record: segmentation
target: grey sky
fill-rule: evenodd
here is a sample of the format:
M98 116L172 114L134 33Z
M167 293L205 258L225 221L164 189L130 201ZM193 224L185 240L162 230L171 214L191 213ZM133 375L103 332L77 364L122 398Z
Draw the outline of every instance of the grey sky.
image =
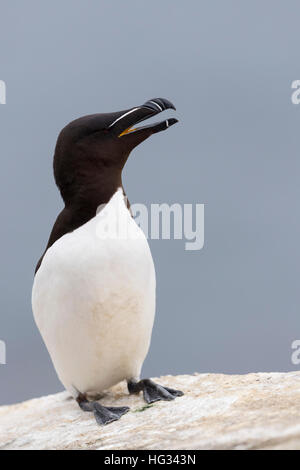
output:
M154 136L134 151L126 167L124 185L131 203L205 203L205 247L199 252L184 250L184 241L150 241L157 272L157 313L151 349L144 368L144 376L166 374L201 372L244 373L250 371L280 371L297 369L291 362L291 342L299 338L300 276L299 240L300 236L299 133L300 107L291 103L291 82L300 78L299 55L299 24L300 4L296 1L187 1L167 0L163 2L74 0L43 2L36 0L23 2L3 0L0 7L0 78L7 84L7 105L0 105L0 128L2 224L1 303L0 338L7 343L7 366L0 365L0 404L9 403L57 391L61 388L32 317L30 301L34 267L44 248L55 217L63 206L52 176L52 157L57 134L66 123L85 114L125 109L156 96L170 98L178 110L165 115L178 117L181 122L168 131Z

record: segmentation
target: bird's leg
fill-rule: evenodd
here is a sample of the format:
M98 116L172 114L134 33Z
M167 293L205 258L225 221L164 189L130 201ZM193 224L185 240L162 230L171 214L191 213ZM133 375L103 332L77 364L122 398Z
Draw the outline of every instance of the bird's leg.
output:
M79 406L83 411L88 412L93 412L97 423L100 425L105 425L111 422L118 420L123 415L129 411L129 407L105 407L95 401L88 401L84 394L79 394L76 400Z
M143 396L145 401L149 404L160 400L164 400L168 401L173 400L177 397L184 395L183 392L166 387L161 386L149 379L145 379L138 381L132 379L127 382L129 394L136 394L143 390Z

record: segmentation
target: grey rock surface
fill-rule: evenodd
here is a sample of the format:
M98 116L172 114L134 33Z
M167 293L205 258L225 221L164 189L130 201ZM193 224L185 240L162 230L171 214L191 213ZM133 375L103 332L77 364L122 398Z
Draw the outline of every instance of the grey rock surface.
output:
M15 405L0 407L0 449L108 449L112 450L125 449L300 449L300 372L289 373L262 373L243 375L202 374L160 377L157 382L184 391L185 395L171 402L158 402L147 407L141 396L129 396L125 384L119 384L106 393L101 403L112 406L130 406L131 410L119 420L104 427L97 426L92 414L82 412L66 392L39 398Z

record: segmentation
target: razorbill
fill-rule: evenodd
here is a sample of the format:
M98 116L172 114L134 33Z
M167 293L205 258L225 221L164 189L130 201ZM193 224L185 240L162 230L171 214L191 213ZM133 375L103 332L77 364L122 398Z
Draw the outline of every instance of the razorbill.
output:
M140 380L140 372L149 348L155 312L155 272L151 253L145 236L132 217L122 183L122 171L132 149L153 134L164 130L176 123L177 119L172 118L156 123L135 128L135 125L167 109L176 107L166 99L154 98L142 105L118 112L85 116L70 123L61 132L57 141L54 157L54 176L65 205L55 222L45 251L37 265L32 294L32 302L34 318L49 352L59 378L64 386L77 401L82 410L93 412L98 424L105 424L118 419L128 411L128 407L103 407L95 398L104 390L123 380L127 381L129 393L138 393L142 390L145 402L150 403L160 400L171 400L183 393L161 386L148 379Z

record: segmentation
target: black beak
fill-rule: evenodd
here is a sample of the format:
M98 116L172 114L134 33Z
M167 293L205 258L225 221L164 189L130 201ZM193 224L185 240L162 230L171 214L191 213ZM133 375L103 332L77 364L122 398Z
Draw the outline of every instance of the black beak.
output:
M133 138L134 133L140 142L150 135L165 130L179 121L173 117L160 122L136 128L132 128L137 124L160 113L165 110L170 109L176 110L175 106L167 99L159 98L154 98L146 102L141 106L129 109L120 114L116 120L109 125L114 135L117 137L129 139L129 137Z
M150 100L143 104L143 108L144 107L151 109L151 110L160 112L164 110L171 109L176 110L175 106L168 100L167 99L159 98L155 98L151 100Z

